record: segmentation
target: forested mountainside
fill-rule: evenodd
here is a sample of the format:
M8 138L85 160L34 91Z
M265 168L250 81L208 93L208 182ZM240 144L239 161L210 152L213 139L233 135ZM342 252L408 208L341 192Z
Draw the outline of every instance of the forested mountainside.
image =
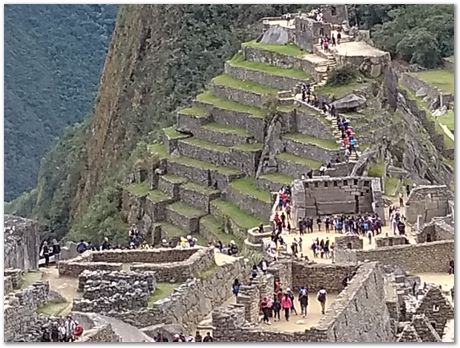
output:
M62 134L65 127L72 126L86 116L93 105L102 68L115 23L118 5L5 5L5 44L4 48L5 68L5 197L7 201L36 186L40 162L44 155Z
M301 9L305 11L314 6L282 5L129 5L121 7L118 14L116 26L103 71L98 96L92 113L85 122L76 126L65 135L49 153L41 168L37 188L19 198L5 208L11 213L35 217L48 224L58 237L71 230L74 238L83 229L101 232L113 233L124 228L119 214L121 191L120 180L129 164L126 160L141 157L146 150L145 143L158 139L162 127L174 123L174 110L189 103L211 78L223 71L223 63L239 50L241 43L257 37L262 29L259 19L266 16L276 16ZM412 63L423 63L423 59L428 60L427 53L414 46L412 57L399 45L388 47L394 42L387 42L388 29L393 26L403 38L416 36L419 25L434 38L433 43L441 56L453 54L446 42L453 42L453 26L446 26L445 39L438 41L442 17L447 13L448 19L444 23L453 23L453 7L446 8L442 14L426 5L412 5L409 11L405 5L349 5L351 23L358 22L361 27L371 29L372 37L377 46L387 48L393 56L403 58ZM414 14L410 21L404 22L411 10Z

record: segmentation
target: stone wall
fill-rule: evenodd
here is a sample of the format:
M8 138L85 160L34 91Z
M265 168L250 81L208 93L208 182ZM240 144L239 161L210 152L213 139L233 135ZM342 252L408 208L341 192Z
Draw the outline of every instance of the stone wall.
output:
M181 283L192 278L197 274L210 268L215 266L214 248L212 247L198 250L198 251L185 260L180 262L165 262L153 264L144 264L131 266L131 270L136 271L150 271L155 272L155 277L158 282L168 282Z
M430 101L437 100L443 103L439 105L442 107L444 105L448 105L454 101L454 97L452 94L443 92L436 87L427 83L419 78L415 75L410 73L403 73L400 77L401 84L406 88L410 90L414 95L420 95L423 97L428 97Z
M335 237L335 244L336 250L341 249L363 249L363 240L357 235L340 235Z
M92 262L128 263L158 263L177 262L184 261L190 257L199 250L204 248L200 247L193 247L195 248L178 249L164 248L160 248L144 250L139 249L133 250L108 250L97 252L92 252L90 255Z
M318 292L323 285L329 293L337 293L343 290L342 281L348 273L350 275L359 268L357 264L310 264L307 262L294 261L292 264L292 289L295 291L299 290L301 286L307 286L310 292Z
M406 216L409 223L413 224L417 222L418 215L421 215L420 224L430 222L433 217L443 217L450 214L449 200L453 199L453 194L446 185L433 185L431 186L419 186L412 189L406 204Z
M4 272L4 294L10 293L9 292L19 288L21 284L24 271L21 269L5 269Z
M121 271L123 267L122 263L95 262L90 262L80 261L82 262L72 261L77 259L72 259L68 261L63 261L59 262L59 276L63 276L75 278L79 276L82 272L86 270L93 271L99 271L97 270L106 271Z
M399 245L403 245L410 244L405 236L401 236L397 235L395 236L378 236L375 238L376 248L385 247Z
M435 241L448 240L455 240L455 226L451 214L443 218L433 218L431 222L427 224L424 224L420 230L415 229L415 238L417 243L422 243Z
M284 138L283 141L285 152L291 153L298 156L303 157L314 159L320 161L325 162L331 161L340 156L343 153L339 150L330 150L313 144L309 144L298 141L291 139Z
M380 262L385 265L395 265L408 272L414 273L435 272L445 273L449 271L449 260L454 258L454 240L440 241L429 243L424 243L412 245L401 245L389 247L384 247L368 250L349 250L337 249L335 253L335 258L336 262L357 262L367 260Z
M211 201L220 197L220 191L211 189L209 186L205 189L201 189L199 186L196 190L194 186L186 185L182 185L180 188L180 200L184 203L195 207L209 214L210 208L210 203Z
M228 87L227 86L212 84L211 82L210 89L214 95L222 98L226 98L239 103L246 105L257 107L261 107L265 102L267 97L261 93Z
M37 312L38 307L46 303L49 292L49 286L48 282L37 282L21 290L18 290L4 297L4 342L10 342L29 341L28 336L28 331L32 330L36 324L37 318Z
M231 186L229 186L226 196L227 200L228 199L237 205L243 210L248 212L252 215L258 216L262 219L267 220L271 211L273 204L272 202L266 202L250 196L239 191Z
M296 110L296 128L299 133L309 135L317 138L331 140L335 140L331 131L331 127L327 123L325 117L314 110L310 108L304 106L301 104Z
M104 324L104 325L93 328L85 332L82 337L78 342L85 343L97 342L104 343L121 342L120 336L116 334L111 325L112 324Z
M43 237L46 227L33 220L27 219L18 216L8 215L4 215L4 268L14 268L26 270L38 269L39 255L41 242L41 238Z

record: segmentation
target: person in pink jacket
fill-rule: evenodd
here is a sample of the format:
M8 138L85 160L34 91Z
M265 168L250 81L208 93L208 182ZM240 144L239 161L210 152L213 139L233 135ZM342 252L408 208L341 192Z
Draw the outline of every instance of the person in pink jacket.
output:
M281 306L284 310L285 311L285 315L286 321L289 321L289 316L292 305L292 301L288 294L286 293L285 293L281 301Z

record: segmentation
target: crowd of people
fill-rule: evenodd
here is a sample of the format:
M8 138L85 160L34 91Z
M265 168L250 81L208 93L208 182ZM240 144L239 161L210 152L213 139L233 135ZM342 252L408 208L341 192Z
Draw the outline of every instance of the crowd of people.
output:
M176 334L173 335L171 342L214 342L214 338L212 337L210 332L207 332L205 336L203 337L198 330L195 335L196 336L187 336L182 333ZM164 335L160 332L158 332L158 333L154 338L154 342L169 342L169 339Z
M68 317L63 318L63 317L53 320L49 320L49 322L42 326L42 333L41 342L73 342L77 341L82 335L84 331L83 327L78 321L73 319L71 315L66 316Z

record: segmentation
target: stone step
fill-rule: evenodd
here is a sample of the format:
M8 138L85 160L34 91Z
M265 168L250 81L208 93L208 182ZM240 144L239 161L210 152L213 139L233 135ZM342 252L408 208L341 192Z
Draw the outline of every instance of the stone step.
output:
M159 177L158 184L158 189L162 192L176 200L179 199L179 186L188 181L188 179L186 178L174 175L166 174L167 175L162 175Z
M278 192L283 185L291 185L294 178L293 176L280 173L271 173L260 176L257 180L257 186L261 189L271 192Z
M198 106L192 106L194 107L185 108L177 111L176 116L176 129L183 131L190 132L194 129L198 127L211 121L211 115L208 110L202 107Z
M264 103L267 97L272 96L276 96L277 89L255 83L251 81L236 79L228 75L220 75L211 80L210 89L214 95L232 100L242 104L257 107L261 107Z
M194 131L193 134L196 137L219 145L231 147L232 146L253 142L255 142L254 137L250 135L246 129L234 127L228 125L212 122L202 126Z
M302 70L298 69L277 67L269 64L249 61L245 61L243 56L237 54L233 59L225 63L224 69L224 73L237 79L251 81L258 84L281 90L289 89L298 82L312 81L312 78Z
M209 162L197 160L189 157L182 156L168 159L167 164L167 170L168 174L174 174L177 176L184 177L194 182L201 184L206 184L214 187L216 183L219 190L225 190L230 182L235 179L242 177L244 175L241 171L226 167L217 166L209 163Z
M176 202L166 207L166 216L165 220L169 223L177 226L183 230L193 234L199 234L199 219L207 214L203 211L192 207L182 202Z
M277 155L276 159L278 163L278 170L280 174L288 176L294 178L300 178L302 174L306 174L311 170L318 170L323 162L314 159L310 159L303 156L297 156L291 153L284 152Z
M210 202L215 199L219 198L221 194L220 191L212 187L198 184L193 182L183 183L179 188L179 196L181 202L208 213L210 212Z

